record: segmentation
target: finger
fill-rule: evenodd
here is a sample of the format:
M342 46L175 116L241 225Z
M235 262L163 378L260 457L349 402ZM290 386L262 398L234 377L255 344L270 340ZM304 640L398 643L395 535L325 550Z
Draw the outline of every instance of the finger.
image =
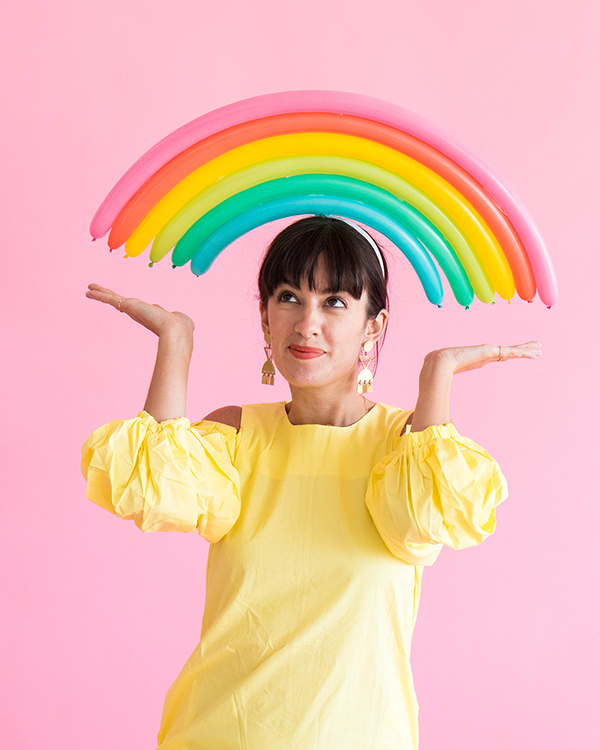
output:
M109 289L96 284L90 284L86 293L86 297L92 299L108 304L109 304L123 312L123 304L126 299Z
M112 293L98 290L88 290L85 296L90 299L92 299L103 302L109 302L112 296Z
M515 345L511 348L523 348L527 347L530 348L534 348L541 347L541 343L539 341L535 340Z
M501 359L504 360L518 358L526 358L535 359L542 355L541 345L538 341L512 346L501 346Z
M107 293L95 291L86 291L86 297L113 306L117 306L119 302L122 298L113 293Z
M88 290L95 293L110 294L117 294L113 290L109 289L97 284L88 284Z
M534 356L541 356L541 343L537 341L531 341L524 344L517 345L511 348L516 350L530 354Z

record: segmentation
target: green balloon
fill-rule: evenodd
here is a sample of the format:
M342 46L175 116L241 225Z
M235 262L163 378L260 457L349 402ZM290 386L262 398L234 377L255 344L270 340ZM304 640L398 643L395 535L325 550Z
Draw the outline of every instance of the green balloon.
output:
M219 203L228 201L239 193L268 181L307 174L311 174L313 179L321 173L349 177L373 187L379 187L399 199L404 206L404 226L411 227L416 236L419 232L428 239L421 240L426 247L433 243L440 254L445 255L450 247L466 274L471 286L478 298L485 302L493 301L495 293L486 271L470 244L448 216L428 196L402 177L377 165L348 157L310 155L302 156L281 157L254 164L224 177L189 201L163 228L154 241L150 256L151 261L160 260L202 216L215 210ZM186 257L179 246L173 255L173 265L182 265L190 260L191 256ZM212 214L217 217L223 214Z
M389 192L369 183L339 175L305 174L281 178L261 183L238 193L216 206L194 223L178 243L173 253L173 265L186 264L210 235L231 219L255 206L280 198L307 195L324 195L354 200L368 205L385 213L425 247L436 260L447 278L458 302L463 305L470 305L473 299L473 290L466 274L454 251L435 226L410 205L400 200Z

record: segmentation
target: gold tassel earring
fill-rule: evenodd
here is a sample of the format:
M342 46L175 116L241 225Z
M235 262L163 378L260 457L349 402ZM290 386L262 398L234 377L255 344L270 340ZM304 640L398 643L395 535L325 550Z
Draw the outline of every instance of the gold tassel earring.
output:
M369 368L370 363L374 356L367 356L359 355L359 358L363 367L358 376L357 383L357 391L359 394L372 392L373 388L373 375ZM362 345L366 355L373 349L373 341L369 340Z
M275 369L272 360L271 339L270 335L267 331L264 335L266 344L267 344L264 348L265 354L267 358L262 368L262 384L274 385Z

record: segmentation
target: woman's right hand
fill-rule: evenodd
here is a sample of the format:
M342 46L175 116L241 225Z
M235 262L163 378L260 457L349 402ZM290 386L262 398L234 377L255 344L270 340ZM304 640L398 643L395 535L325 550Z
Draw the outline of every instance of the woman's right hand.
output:
M111 290L96 284L90 284L86 293L86 297L111 305L160 337L175 333L192 335L194 330L194 323L190 317L179 311L170 312L155 304L150 304L136 298L128 298L120 296Z
M188 316L180 312L170 312L158 305L147 303L135 298L125 298L108 289L95 284L89 284L86 297L111 305L122 312L158 336L158 348L156 361L144 409L159 422L185 416L187 384L190 362L192 352L194 323Z

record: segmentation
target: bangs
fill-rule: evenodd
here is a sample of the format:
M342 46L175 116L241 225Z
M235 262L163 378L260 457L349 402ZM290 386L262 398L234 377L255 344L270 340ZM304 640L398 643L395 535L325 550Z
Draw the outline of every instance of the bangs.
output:
M363 261L356 245L357 241L367 242L349 227L354 236L346 237L344 229L329 227L324 229L322 225L294 237L289 237L283 242L277 242L285 232L275 238L267 253L261 274L261 281L269 298L273 294L279 285L288 284L298 289L305 280L311 292L329 293L346 292L356 299L360 299L367 284L367 280ZM315 279L319 262L323 262L323 269L327 279L327 289L316 289ZM373 252L369 247L368 252Z

